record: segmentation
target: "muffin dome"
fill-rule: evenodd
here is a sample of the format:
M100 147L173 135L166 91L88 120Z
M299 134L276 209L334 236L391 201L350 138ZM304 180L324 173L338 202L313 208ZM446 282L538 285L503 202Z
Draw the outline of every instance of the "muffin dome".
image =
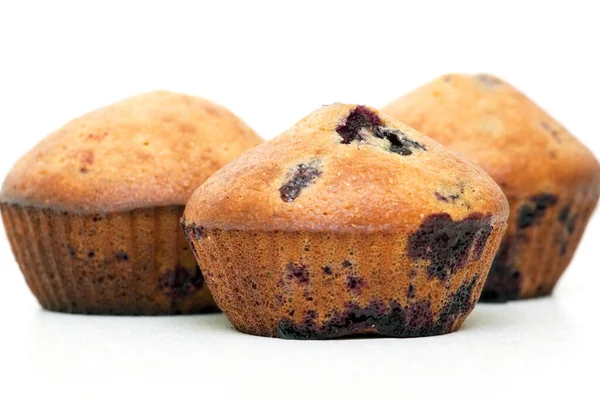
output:
M511 205L511 223L499 254L494 263L481 299L493 301L502 301L548 294L569 262L600 193L600 167L593 154L555 120L515 88L491 75L445 75L396 100L383 109L385 113L406 123L481 166L502 187Z
M457 330L478 297L494 253L505 228L509 208L503 193L483 170L444 149L430 138L365 106L336 104L318 109L278 137L251 150L218 171L196 190L186 207L183 224L217 303L239 331L260 335L300 338L324 338L371 332L394 336L418 336L444 333Z
M257 135L229 111L206 100L168 92L153 92L131 98L92 112L70 122L47 137L17 162L5 180L0 197L0 206L4 223L14 254L30 288L44 308L63 312L110 314L165 314L192 313L216 308L179 224L185 203L194 189L216 170L232 159L261 142Z
M0 198L1 202L42 206L81 211L120 211L143 207L178 204L184 205L195 188L217 169L246 150L260 143L261 139L245 124L228 110L209 101L191 96L163 91L158 91L140 95L97 110L73 120L48 136L17 162L4 181Z

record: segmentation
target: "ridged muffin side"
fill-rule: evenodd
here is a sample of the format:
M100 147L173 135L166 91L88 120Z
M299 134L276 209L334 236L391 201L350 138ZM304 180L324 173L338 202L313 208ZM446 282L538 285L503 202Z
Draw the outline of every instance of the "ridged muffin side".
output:
M102 214L81 214L45 208L2 204L0 208L8 237L14 254L29 287L45 309L70 313L140 315L192 313L217 309L178 222L183 212L183 206L157 207Z
M412 258L406 250L412 234L403 232L391 233L347 234L330 232L241 231L212 229L200 230L190 224L186 228L187 235L201 262L206 279L219 305L237 330L250 334L291 339L326 339L358 334L374 334L397 337L415 337L445 334L458 330L475 305L480 294L492 260L505 228L502 224L493 228L484 220L475 222L471 230L464 230L452 238L456 243L471 238L481 241L479 245L471 242L464 248L468 255L463 265L457 265L457 273L449 273L445 279L439 279L426 268L426 259ZM457 223L445 220L450 226Z

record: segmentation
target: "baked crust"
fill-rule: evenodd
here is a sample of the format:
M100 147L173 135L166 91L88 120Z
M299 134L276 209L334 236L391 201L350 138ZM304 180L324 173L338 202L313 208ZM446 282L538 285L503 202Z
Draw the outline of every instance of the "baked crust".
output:
M184 220L209 228L274 231L401 232L418 227L425 216L435 213L448 213L454 220L463 219L474 213L491 214L494 223L504 223L508 216L508 204L500 188L480 167L446 150L435 141L401 123L370 109L380 120L381 127L399 132L403 137L425 147L413 149L411 155L403 155L390 151L391 143L366 132L363 139L344 144L344 138L336 131L359 105L334 104L320 108L300 121L286 132L246 153L218 171L194 192L186 208ZM294 174L308 173L312 167L319 175L310 181L291 202L283 198L282 190L294 180Z
M228 110L209 101L191 96L163 91L157 91L136 96L91 112L73 120L44 139L17 162L4 181L0 198L0 202L46 207L77 212L113 212L157 206L184 205L195 188L216 170L246 150L255 146L262 141L250 128Z
M383 112L404 122L479 165L502 187L507 197L533 195L554 190L568 190L577 188L581 185L600 185L600 166L592 153L559 123L516 88L494 76L486 74L472 75L453 74L440 77L385 106Z

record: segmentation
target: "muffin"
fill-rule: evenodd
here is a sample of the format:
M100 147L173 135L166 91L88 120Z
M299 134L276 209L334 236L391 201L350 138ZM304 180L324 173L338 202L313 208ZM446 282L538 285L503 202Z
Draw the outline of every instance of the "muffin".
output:
M511 215L508 230L493 264L481 297L481 301L500 302L549 295L571 259L600 195L600 167L593 154L555 120L515 88L491 75L445 75L398 99L383 109L385 113L406 123L481 166L502 188L510 203ZM455 199L448 197L446 201L453 203Z
M18 161L5 179L0 196L0 209L13 252L29 287L45 309L73 313L116 314L159 314L192 313L216 308L179 225L185 203L196 187L227 162L262 141L253 131L229 111L204 99L168 92L153 92L134 97L94 111L70 122L48 136Z
M310 339L332 338L355 334L378 334L387 336L408 337L444 334L458 329L475 304L506 226L508 204L501 190L481 168L447 151L430 138L366 106L336 104L320 108L300 121L282 135L249 151L214 174L194 192L186 207L182 224L216 302L237 330L250 334L283 338ZM457 196L454 202L443 201L441 196Z

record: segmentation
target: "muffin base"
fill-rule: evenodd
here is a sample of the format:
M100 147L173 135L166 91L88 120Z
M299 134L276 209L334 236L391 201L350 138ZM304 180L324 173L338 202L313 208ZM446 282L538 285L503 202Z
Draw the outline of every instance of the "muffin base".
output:
M246 231L206 229L191 224L184 228L201 264L209 287L217 303L237 330L253 335L297 339L324 339L360 334L376 334L385 336L406 337L437 335L456 331L471 311L480 295L493 256L497 249L505 227L494 227L485 246L476 259L472 253L464 266L442 280L427 274L428 261L410 259L406 251L408 235L379 233L361 234Z
M596 206L600 193L597 187L573 192L556 194L550 192L542 193L524 198L509 198L511 209L509 227L494 260L480 299L483 302L504 302L515 300L541 297L550 295L559 279L569 264L579 243L588 222Z
M140 315L181 314L214 311L216 307L179 224L179 219L183 212L184 206L169 206L138 209L130 211L100 214L80 214L53 209L2 203L0 207L7 234L15 257L29 287L43 308L54 311L85 314Z

